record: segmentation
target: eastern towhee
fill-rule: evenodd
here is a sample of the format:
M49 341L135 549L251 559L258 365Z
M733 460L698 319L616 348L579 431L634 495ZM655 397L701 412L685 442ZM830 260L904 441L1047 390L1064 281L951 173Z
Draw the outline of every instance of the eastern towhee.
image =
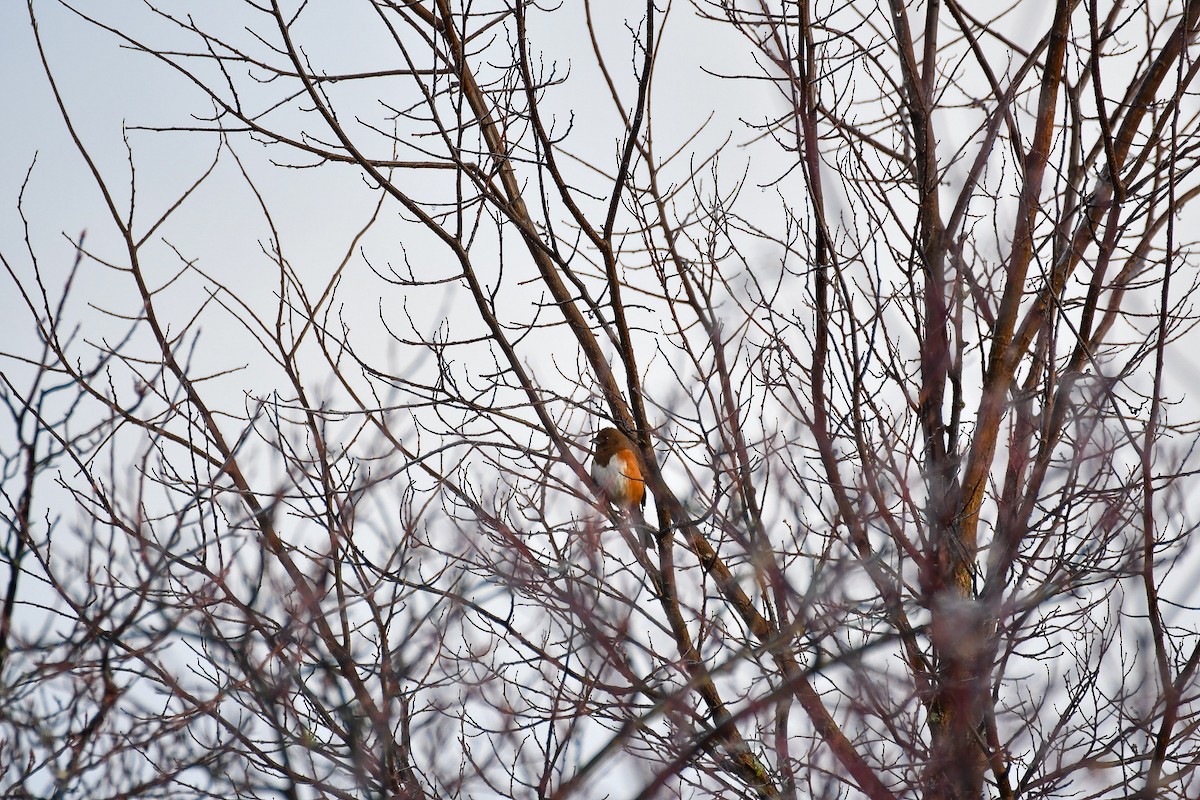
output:
M649 547L654 543L640 511L645 504L646 490L640 459L632 442L620 431L611 427L599 429L593 440L595 446L591 474L593 479L603 491L606 500L631 513L634 524L639 528L643 543Z

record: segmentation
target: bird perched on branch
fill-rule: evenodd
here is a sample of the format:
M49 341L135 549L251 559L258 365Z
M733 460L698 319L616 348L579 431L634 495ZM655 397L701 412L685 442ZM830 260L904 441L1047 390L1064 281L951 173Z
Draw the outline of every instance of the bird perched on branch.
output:
M606 499L631 514L634 523L638 528L643 542L648 548L653 542L640 510L645 505L646 489L640 458L632 442L616 428L606 427L599 430L593 439L594 451L591 475L603 492Z

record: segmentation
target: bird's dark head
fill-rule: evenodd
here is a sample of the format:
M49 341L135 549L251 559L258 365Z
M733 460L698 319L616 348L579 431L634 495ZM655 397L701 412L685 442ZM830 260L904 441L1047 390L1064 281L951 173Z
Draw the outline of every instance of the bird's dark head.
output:
M596 452L606 451L610 452L629 447L628 439L618 429L611 427L606 427L597 431L593 439L594 448Z

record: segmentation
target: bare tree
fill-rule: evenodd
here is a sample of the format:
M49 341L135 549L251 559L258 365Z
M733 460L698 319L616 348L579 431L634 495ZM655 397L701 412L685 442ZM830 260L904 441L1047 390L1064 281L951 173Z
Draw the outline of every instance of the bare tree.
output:
M5 600L0 625L0 784L10 796L564 797L1194 797L1197 791L1200 636L1188 545L1194 523L1196 415L1190 404L1199 116L1194 91L1200 0L979 3L733 0L631 4L364 0L346 4L246 2L185 13L147 1L136 14L30 0L27 15L50 93L107 217L50 222L92 232L60 246L41 242L21 191L24 242L4 242L3 265L33 333L3 348ZM53 54L57 26L80 24L162 80L176 80L189 114L130 108L124 164L97 144ZM587 473L591 435L612 424L637 442L653 507L646 517L606 504ZM756 118L722 112L686 128L672 111L727 87L763 99ZM170 196L138 160L165 141L194 174ZM206 194L246 210L224 260L214 257ZM316 229L329 253L311 255Z

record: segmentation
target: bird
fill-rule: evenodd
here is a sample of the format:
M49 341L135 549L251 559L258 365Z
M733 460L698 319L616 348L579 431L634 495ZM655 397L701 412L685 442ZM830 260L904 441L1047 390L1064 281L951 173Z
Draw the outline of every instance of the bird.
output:
M629 512L640 529L643 543L650 547L653 541L646 528L640 509L644 507L646 496L645 483L640 458L632 442L616 428L605 427L598 430L593 440L594 448L591 476L603 492L606 500Z

